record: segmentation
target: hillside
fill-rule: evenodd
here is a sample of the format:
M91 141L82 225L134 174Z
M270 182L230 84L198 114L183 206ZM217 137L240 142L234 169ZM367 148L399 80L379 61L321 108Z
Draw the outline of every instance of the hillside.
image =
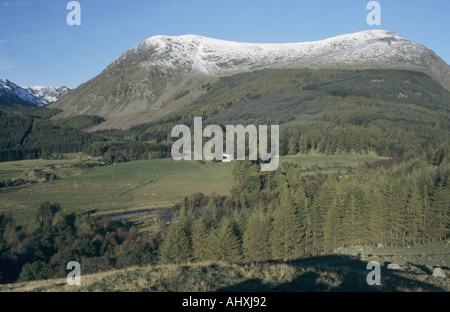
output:
M49 109L45 107L39 107L22 113L0 112L0 131L2 135L0 139L0 162L21 160L25 159L52 158L57 154L81 152L94 156L102 156L107 164L142 159L169 157L170 147L168 143L156 144L144 142L139 143L124 137L112 140L105 136L83 132L82 129L102 122L102 117L82 115L52 121L48 119L61 111L57 109Z
M450 292L450 283L448 276L450 271L448 267L450 247L443 242L406 248L398 248L388 247L384 248L366 249L359 255L351 252L347 255L336 254L289 262L249 263L232 264L220 262L199 263L182 265L166 265L135 267L82 276L82 286L68 286L65 278L41 281L0 285L0 292L18 291L23 292L71 292L75 291L104 292L118 291L133 292L222 292L226 291L247 292L286 292L325 292L398 291L413 291ZM378 261L381 265L381 286L369 286L366 282L367 274L371 271L366 268L368 261ZM442 267L448 278L433 277L433 267ZM392 262L399 263L401 270L388 270L387 265Z
M217 80L218 78L234 74L269 68L317 68L340 69L407 69L426 73L448 88L450 84L449 66L432 51L391 32L383 30L372 30L337 37L315 42L280 44L260 44L232 42L192 35L175 37L163 36L151 37L138 46L126 52L96 77L82 85L68 95L50 106L64 111L56 117L61 118L82 114L101 116L108 120L100 129L115 128L128 128L134 125L159 119L191 103L205 91L200 86ZM183 94L188 94L182 100L179 96Z
M72 129L55 126L51 122L37 118L0 111L0 131L2 135L0 139L0 161L28 159L35 159L49 153L63 153L84 151L87 145L91 143L106 140L97 136Z
M450 93L428 76L419 72L395 70L364 70L358 71L338 70L278 69L271 69L238 74L222 78L216 83L203 85L205 93L191 104L154 122L133 127L126 131L106 132L122 136L132 136L143 142L148 141L164 142L175 124L192 125L194 116L202 116L204 125L215 124L222 126L229 124L277 124L281 126L280 151L282 155L315 151L326 154L347 153L351 151L362 153L373 151L382 156L401 156L411 154L425 154L427 150L436 148L450 137Z
M82 151L94 156L103 156L107 163L165 157L170 157L171 140L168 136L175 124L192 125L194 116L203 116L204 125L217 124L223 126L230 124L277 124L281 126L280 141L280 154L285 155L306 154L313 152L329 155L373 152L386 157L405 157L428 154L450 138L450 93L437 82L427 75L420 72L401 70L357 70L268 69L222 77L217 82L200 85L201 95L189 105L178 108L164 117L159 116L155 121L138 125L125 130L106 131L111 124L101 116L81 115L50 120L61 114L61 109L42 107L26 112L30 117L2 113L3 140L0 148L3 152L2 161L39 157L46 153L69 153ZM190 101L191 93L187 89L176 96L178 102ZM95 135L86 133L97 130ZM32 151L41 148L38 154Z

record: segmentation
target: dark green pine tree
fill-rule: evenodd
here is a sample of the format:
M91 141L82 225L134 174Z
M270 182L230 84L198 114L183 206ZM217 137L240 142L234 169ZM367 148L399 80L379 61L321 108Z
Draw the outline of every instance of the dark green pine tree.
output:
M337 184L335 190L335 197L330 206L327 215L325 219L324 228L324 246L327 251L330 251L337 247L341 247L345 245L346 241L346 237L345 237L347 229L345 228L344 219L346 206L345 205L345 196L342 185Z
M216 227L220 217L219 214L215 201L212 199L210 199L205 207L202 215L203 221L208 229L214 228Z
M304 249L304 253L306 257L313 255L314 255L313 243L313 239L312 226L310 210L308 210L308 214L305 218L305 238Z
M180 213L179 220L172 223L161 246L160 261L163 263L170 263L181 264L186 263L192 260L191 231L190 227L191 223L191 217L186 208L183 208Z
M340 225L339 222L339 214L336 203L337 202L333 202L329 207L325 220L324 225L324 239L323 244L324 248L327 252L331 251L339 245L339 240L338 233Z
M214 232L210 238L210 250L213 260L223 261L228 262L237 262L242 260L242 247L239 238L235 232L234 226L230 217L223 217L219 225L219 228Z
M423 194L423 198L424 224L424 228L423 239L429 242L433 241L434 237L436 237L436 229L435 225L437 224L436 216L434 213L431 203L429 190L427 185L424 186Z
M355 190L351 193L354 207L349 210L355 209L357 211L354 211L356 215L355 218L355 224L353 224L353 228L354 232L353 235L355 243L359 245L367 242L370 235L368 228L367 218L368 212L368 206L366 194L370 191L367 190L371 187L363 184L358 180L354 181L359 185L355 186Z
M288 154L291 155L295 155L299 152L298 141L299 141L297 137L290 137L288 141Z
M238 212L238 210L235 210L232 215L230 221L231 221L234 232L241 244L242 244L243 236L246 228L247 222L247 217L245 212L243 211Z
M441 182L434 193L431 208L435 217L434 218L435 222L434 227L435 225L434 237L439 240L447 238L450 234L450 183L445 184Z
M380 243L385 243L386 239L386 234L384 230L384 226L385 220L384 221L385 198L380 186L375 184L374 184L367 196L366 202L368 206L367 209L367 220L369 232L369 237L367 243L377 244Z
M10 246L18 243L19 241L19 236L20 238L19 232L16 228L15 220L12 217L4 215L2 212L0 215L0 250L5 249Z
M272 254L272 258L277 260L280 259L287 261L300 258L303 256L303 245L302 247L303 240L301 220L299 217L299 211L295 204L290 197L289 190L286 189L282 192L279 205L275 211L272 230L270 239Z
M212 258L210 254L209 237L209 230L203 216L194 222L192 229L192 253L194 261L204 261L209 260Z
M170 227L166 236L162 243L161 248L160 261L165 264L170 263L181 264L189 262L191 259L191 252L190 241L188 236L184 228L178 223L173 223Z
M293 202L296 207L298 211L298 220L300 227L300 235L302 239L301 244L303 251L303 257L306 257L312 249L312 236L311 217L309 207L309 201L305 193L304 188L300 187L293 192L292 197Z
M385 228L388 235L388 243L391 245L396 245L400 244L404 240L405 228L405 209L406 195L402 186L401 182L395 181L386 181L384 185L385 209L384 219L386 224Z
M263 262L269 260L271 256L270 251L270 246L269 242L271 226L269 218L261 211L257 211L249 218L247 226L243 236L243 246L244 256L246 260L254 262Z
M311 238L312 242L311 247L312 245L312 255L323 252L324 250L324 231L325 221L329 208L334 204L334 200L336 189L334 183L326 182L321 188L318 193L318 195L310 209L312 237Z
M421 241L422 234L424 230L424 218L423 203L415 179L410 188L405 210L406 210L406 242L415 244Z
M349 195L346 202L345 216L343 222L343 227L345 230L345 240L346 244L351 246L356 245L360 243L361 234L362 227L360 221L359 210L361 206L361 202L358 197L358 185L352 185L352 189L350 190Z

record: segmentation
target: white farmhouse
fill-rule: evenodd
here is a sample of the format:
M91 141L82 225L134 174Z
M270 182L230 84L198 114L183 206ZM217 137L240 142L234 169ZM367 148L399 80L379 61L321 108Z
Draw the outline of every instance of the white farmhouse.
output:
M234 159L233 158L231 155L227 154L223 154L223 157L222 162L230 162Z

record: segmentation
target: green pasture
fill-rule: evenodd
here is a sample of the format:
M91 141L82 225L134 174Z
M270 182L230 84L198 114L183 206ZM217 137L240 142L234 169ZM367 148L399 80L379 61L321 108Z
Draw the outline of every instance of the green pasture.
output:
M175 161L171 159L163 159L136 161L106 166L102 166L85 169L78 168L72 165L83 162L99 162L95 158L79 154L68 154L61 160L28 160L0 163L0 180L24 178L26 180L33 180L32 171L39 169L56 174L57 178L55 182L33 184L15 187L8 187L0 189L0 213L11 213L20 224L33 219L40 204L47 201L54 203L58 203L69 212L80 212L91 211L99 214L122 211L129 211L152 208L169 207L181 202L188 195L201 192L207 195L225 195L229 194L233 181L232 173L233 163L220 163L208 162L204 164L194 161ZM281 163L292 162L300 164L305 170L305 174L313 174L320 166L320 171L324 173L336 172L351 167L356 167L366 162L372 162L383 158L376 155L326 156L322 155L290 156L281 157Z
M142 209L160 207L168 207L183 200L186 195L202 192L209 195L214 194L227 195L232 185L232 163L209 163L202 165L196 162L181 161L177 162L171 159L159 159L155 160L137 161L87 169L67 168L60 167L53 171L59 178L53 182L17 187L4 188L0 190L0 212L12 213L18 222L23 222L35 215L40 203L47 201L60 203L62 207L68 211L80 212L91 211L99 213ZM54 161L38 160L15 162L26 173L32 168L43 168ZM0 170L12 176L16 173L10 169L14 164L10 163L1 163Z

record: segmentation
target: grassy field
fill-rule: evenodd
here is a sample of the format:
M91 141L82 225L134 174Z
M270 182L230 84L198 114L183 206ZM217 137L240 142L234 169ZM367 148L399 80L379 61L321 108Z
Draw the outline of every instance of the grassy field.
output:
M44 169L51 164L57 167L50 171L56 174L58 178L55 182L29 185L25 187L13 187L0 189L1 212L11 212L20 224L34 215L40 203L47 201L60 203L62 207L68 211L82 212L87 211L105 212L145 209L159 207L168 207L183 200L186 195L201 192L209 195L214 194L227 195L232 185L232 164L222 163L209 163L202 165L196 162L177 161L166 159L129 162L108 166L96 167L89 169L82 169L71 167L78 160L71 159L59 161L41 160L31 160L15 162L0 163L0 171L3 177L13 178L24 177L31 170L37 168Z
M450 291L450 246L443 242L430 244L398 248L391 247L365 251L361 254L339 254L323 256L285 263L249 263L239 264L217 263L197 263L180 266L174 265L135 267L89 275L82 275L81 286L68 286L65 278L52 280L0 285L0 292L46 291L50 292L83 291L97 292L112 291L124 291L135 292L150 291L165 292L169 291L182 292L189 291L196 292L229 291L245 292L254 291L266 292L275 291L329 291L336 292L385 291L416 292L425 291L446 292ZM369 286L366 281L367 274L371 271L366 268L369 261L379 261L381 268L381 285ZM400 270L388 270L387 265L394 259L384 253L396 253L395 263L400 264ZM432 271L434 266L439 266L446 274L448 278L432 277Z
M39 169L56 174L57 178L54 182L4 188L0 189L0 212L12 213L13 217L21 224L33 218L38 208L40 203L47 201L58 203L69 212L78 212L93 211L100 214L121 211L128 211L153 208L168 207L181 202L186 195L201 192L207 195L228 195L233 183L232 173L233 163L218 163L208 162L202 165L198 162L176 161L169 159L163 159L127 162L108 166L95 167L88 169L83 169L73 166L80 163L98 162L98 159L79 154L65 155L66 159L58 160L28 160L0 163L0 180L24 178L26 180L36 180L42 183L46 178L40 180L33 177L34 170ZM292 162L300 164L305 170L305 174L311 174L320 169L323 173L336 172L341 169L345 173L348 167L355 167L366 162L372 162L384 158L374 155L359 155L337 156L311 155L307 156L287 156L281 158L281 162Z

